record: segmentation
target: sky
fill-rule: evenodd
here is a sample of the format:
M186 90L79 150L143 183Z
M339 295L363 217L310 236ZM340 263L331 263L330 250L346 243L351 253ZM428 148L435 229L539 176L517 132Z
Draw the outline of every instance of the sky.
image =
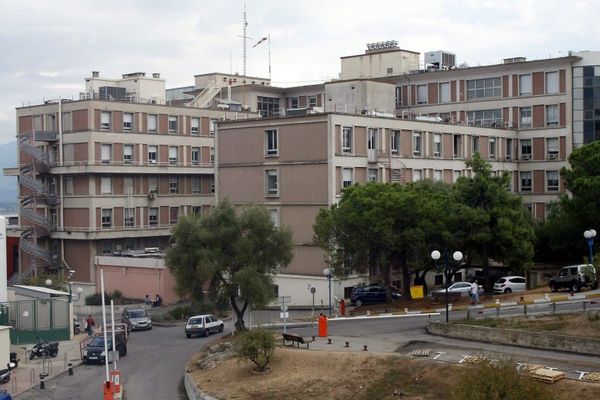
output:
M125 73L141 71L148 73L159 72L166 81L167 88L193 85L193 75L212 72L243 72L242 42L244 2L247 10L247 64L247 75L268 77L270 47L273 86L291 86L322 82L339 77L341 56L362 54L370 42L396 40L402 49L420 52L444 50L457 54L457 64L465 62L472 66L499 63L503 58L522 56L532 59L564 56L571 50L598 50L597 17L600 13L600 2L593 0L361 0L330 1L250 0L207 1L203 0L72 0L0 0L0 143L15 140L15 107L40 103L47 99L76 98L84 88L84 78L91 76L91 71L100 71L100 77L117 78ZM252 47L261 38L268 35L272 41Z

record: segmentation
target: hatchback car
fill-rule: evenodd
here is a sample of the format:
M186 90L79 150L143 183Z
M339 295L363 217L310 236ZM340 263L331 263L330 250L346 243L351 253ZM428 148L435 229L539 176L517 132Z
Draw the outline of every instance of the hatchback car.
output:
M96 363L104 365L106 356L104 342L104 335L99 335L94 337L83 351L83 364L92 364ZM120 358L127 354L127 348L126 339L123 333L115 335L115 348L119 355ZM112 336L107 336L107 348L112 352Z
M127 308L123 311L122 318L122 322L126 324L128 328L128 331L139 330L152 329L152 321L150 317L145 310L140 308L132 309Z
M366 286L357 286L353 288L350 299L351 304L359 307L365 304L371 304L386 303L386 290L383 286L377 285L368 285ZM401 298L401 294L397 290L392 290L391 294L392 300L397 300Z
M224 328L224 324L222 320L218 319L212 315L209 314L205 315L198 315L190 317L187 322L185 328L185 333L188 339L193 335L198 335L207 336L211 333L216 332L223 332Z
M494 294L503 294L515 292L521 292L526 290L526 279L521 276L506 276L498 279L494 285L493 290Z

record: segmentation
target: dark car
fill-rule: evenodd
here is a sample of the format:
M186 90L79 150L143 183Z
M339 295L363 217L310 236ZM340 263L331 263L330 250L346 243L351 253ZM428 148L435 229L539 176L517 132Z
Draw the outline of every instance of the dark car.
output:
M366 286L360 286L354 287L350 298L351 304L359 307L365 304L371 304L386 303L386 290L383 286L377 285L368 285ZM392 299L396 300L400 299L401 295L398 291L392 289L391 295Z
M152 329L152 320L144 309L138 308L140 309L135 308L135 309L126 308L123 312L122 317L122 322L126 324L129 331L135 330L139 330Z
M579 292L582 287L588 287L591 289L598 289L598 278L594 266L590 264L584 264L582 265L576 265L563 267L556 276L552 277L549 283L550 290L554 292L562 288L567 288L574 292Z
M104 344L104 336L100 335L94 337L89 344L83 351L83 364L91 364L95 363L104 364L106 354ZM115 335L115 348L119 355L120 358L127 354L127 346L125 336L121 333ZM107 336L107 346L109 351L112 351L112 336Z

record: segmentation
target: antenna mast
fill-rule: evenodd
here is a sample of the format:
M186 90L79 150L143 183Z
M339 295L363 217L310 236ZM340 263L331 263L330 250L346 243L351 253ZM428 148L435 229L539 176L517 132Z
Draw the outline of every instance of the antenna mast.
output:
M243 75L246 76L247 52L247 18L246 7L246 3L244 2L243 23Z

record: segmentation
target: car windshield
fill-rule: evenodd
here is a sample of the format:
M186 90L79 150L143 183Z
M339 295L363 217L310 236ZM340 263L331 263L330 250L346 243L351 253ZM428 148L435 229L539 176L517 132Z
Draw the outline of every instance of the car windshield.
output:
M190 325L197 324L202 324L203 322L202 318L192 318L194 319L190 319L189 322Z
M100 336L98 336L93 338L89 345L91 347L104 347L104 337ZM107 345L110 346L112 345L112 339L110 338L108 338Z
M497 282L497 283L501 283L499 284L506 282L506 279L504 278L500 278Z
M130 317L133 318L140 318L145 316L145 312L142 310L136 310L134 311L130 311Z

